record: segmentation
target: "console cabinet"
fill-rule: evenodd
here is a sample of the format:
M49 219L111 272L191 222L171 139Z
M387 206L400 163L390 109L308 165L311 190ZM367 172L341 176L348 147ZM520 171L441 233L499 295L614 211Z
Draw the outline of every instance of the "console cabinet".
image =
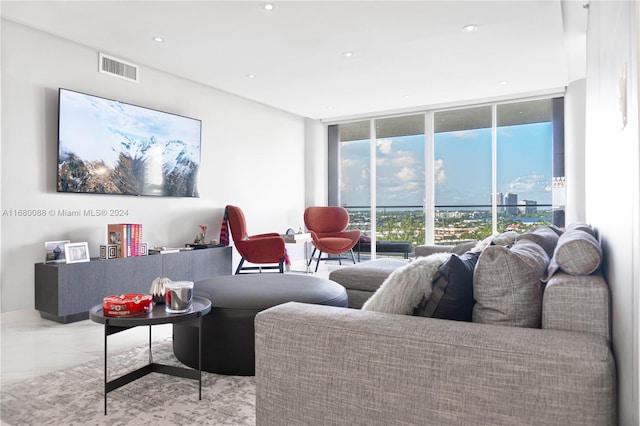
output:
M41 317L63 323L89 319L89 308L101 303L104 296L128 293L148 293L153 280L158 277L167 277L173 280L197 281L221 275L230 275L232 271L232 247L215 247L206 249L107 260L93 259L89 262L71 264L51 263L47 264L39 263L35 264L35 307L40 313Z

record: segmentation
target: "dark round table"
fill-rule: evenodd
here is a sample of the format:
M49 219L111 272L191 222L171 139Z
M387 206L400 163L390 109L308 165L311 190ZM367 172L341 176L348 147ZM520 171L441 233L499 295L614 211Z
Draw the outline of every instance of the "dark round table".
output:
M104 411L107 415L107 394L112 391L152 372L157 372L170 375L198 380L199 392L199 400L202 396L202 386L201 365L199 357L200 339L202 331L202 318L211 311L211 303L208 299L201 297L194 297L191 310L183 313L167 313L164 304L154 306L150 312L131 316L114 317L104 315L102 303L90 309L89 314L91 320L98 323L104 324ZM149 326L149 345L148 349L149 359L148 364L115 379L108 380L107 350L108 336L139 326ZM196 353L196 363L189 366L196 370L160 364L153 362L152 353L152 341L151 326L169 323L173 324L180 323L185 328L195 331L196 339L196 345L194 349Z
M211 300L212 306L211 312L203 317L202 330L202 370L219 374L234 375L255 375L255 362L254 319L258 312L280 304L292 301L306 303L344 307L348 305L346 290L342 285L327 279L301 274L264 273L221 276L194 283L194 294ZM198 362L198 338L197 331L176 323L174 327L173 347L175 356L186 365L197 368Z

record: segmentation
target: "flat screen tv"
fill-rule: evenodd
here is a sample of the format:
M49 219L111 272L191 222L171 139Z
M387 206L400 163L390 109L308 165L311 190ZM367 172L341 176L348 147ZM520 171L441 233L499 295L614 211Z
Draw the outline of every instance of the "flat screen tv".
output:
M200 164L201 120L181 116L60 88L59 93L57 192L188 197L198 197L197 178Z

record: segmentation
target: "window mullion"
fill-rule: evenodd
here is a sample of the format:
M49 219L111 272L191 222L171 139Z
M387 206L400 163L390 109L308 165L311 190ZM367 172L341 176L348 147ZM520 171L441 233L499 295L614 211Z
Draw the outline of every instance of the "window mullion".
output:
M491 132L492 142L492 192L493 196L491 198L492 224L492 232L494 235L497 231L498 222L497 197L498 192L497 187L497 104L492 104L492 128Z
M376 181L376 154L377 138L375 124L375 120L371 119L370 123L370 191L371 209L370 213L371 223L371 259L376 259L377 226L377 201L376 194L377 190Z
M434 244L435 238L435 176L434 133L434 115L432 111L427 111L425 114L425 166L425 198L424 202L425 224L425 244Z

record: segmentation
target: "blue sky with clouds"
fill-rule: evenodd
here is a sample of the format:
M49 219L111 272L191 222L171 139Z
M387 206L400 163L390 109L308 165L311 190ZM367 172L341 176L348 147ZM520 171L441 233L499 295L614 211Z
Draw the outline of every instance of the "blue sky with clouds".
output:
M486 129L436 133L434 149L435 165L426 168L433 171L436 184L436 205L482 205L490 203L491 185L491 129ZM497 192L518 194L518 200L535 200L539 204L551 204L552 157L551 123L530 124L498 128L497 177ZM423 135L376 140L377 204L391 206L409 205L421 207L424 197L425 149ZM369 206L370 152L369 141L354 141L341 143L341 203L347 206Z

